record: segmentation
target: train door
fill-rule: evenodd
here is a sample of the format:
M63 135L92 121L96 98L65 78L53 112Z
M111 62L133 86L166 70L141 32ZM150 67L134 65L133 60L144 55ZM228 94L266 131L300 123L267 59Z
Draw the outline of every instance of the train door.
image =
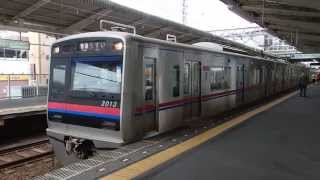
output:
M144 106L149 109L152 110L144 114L146 123L145 130L147 132L151 131L155 131L158 129L157 116L157 112L156 105L157 101L156 90L156 59L154 58L144 57L143 64L143 70L144 74L143 78L144 94Z
M200 91L201 85L201 66L200 62L190 61L186 61L184 65L184 96L190 103L186 104L184 108L184 119L192 118L195 117L199 117L201 114L201 89Z
M244 65L240 65L242 66L237 66L237 72L236 83L237 87L236 85L237 92L238 96L237 94L237 102L241 102L244 101Z
M272 70L271 72L272 67L271 64L267 64L269 65L265 66L265 73L264 80L265 84L264 82L265 86L265 96L270 96L268 95L272 94L271 88L272 86Z
M191 62L185 62L184 67L184 85L183 90L184 98L189 99L189 98L191 99L191 66ZM184 119L188 119L192 117L192 107L191 103L187 103L186 105L185 103L183 115Z
M192 62L192 83L191 81L192 86L191 88L193 100L192 105L192 117L199 117L201 114L201 63L199 62Z

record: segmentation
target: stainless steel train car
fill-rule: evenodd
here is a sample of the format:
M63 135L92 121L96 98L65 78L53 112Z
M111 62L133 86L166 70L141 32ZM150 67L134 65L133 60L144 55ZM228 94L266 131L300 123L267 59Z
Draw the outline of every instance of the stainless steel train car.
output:
M251 102L268 97L297 86L299 76L306 74L308 70L304 67L261 58L238 54L215 51L204 47L183 44L149 38L122 32L93 32L74 35L58 40L52 47L52 53L51 57L48 105L48 127L47 132L56 154L59 159L65 161L71 156L85 157L91 152L91 148L115 148L123 144L171 130L180 126L185 122L192 120L195 124L201 117L209 117Z

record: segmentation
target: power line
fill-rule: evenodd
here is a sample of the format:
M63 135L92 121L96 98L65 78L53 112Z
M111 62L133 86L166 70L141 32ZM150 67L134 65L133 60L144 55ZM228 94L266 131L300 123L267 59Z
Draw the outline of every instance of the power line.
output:
M185 24L187 23L187 0L183 0L182 3L182 23Z

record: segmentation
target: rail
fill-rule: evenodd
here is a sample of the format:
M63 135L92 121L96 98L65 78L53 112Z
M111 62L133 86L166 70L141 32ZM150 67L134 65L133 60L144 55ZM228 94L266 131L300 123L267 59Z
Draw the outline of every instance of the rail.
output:
M52 148L50 144L49 145L49 140L42 140L40 141L21 146L3 150L0 151L0 169L6 168L10 166L17 165L25 162L30 161L53 154Z
M0 99L24 98L40 96L45 96L47 95L48 87L48 75L46 74L0 74Z

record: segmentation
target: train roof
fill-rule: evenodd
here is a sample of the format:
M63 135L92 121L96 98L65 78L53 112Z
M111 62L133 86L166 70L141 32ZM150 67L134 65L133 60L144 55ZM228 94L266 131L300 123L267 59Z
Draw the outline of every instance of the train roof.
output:
M245 57L249 58L256 59L273 62L283 64L287 64L289 63L279 61L274 59L267 59L260 57L256 56L252 56L241 54L229 52L221 51L214 50L209 48L193 45L186 44L177 42L173 42L159 39L151 38L125 32L107 31L99 31L95 32L90 32L77 34L65 37L57 40L54 44L61 43L61 42L76 39L83 38L110 37L122 39L123 41L127 41L131 39L134 40L138 40L153 43L167 45L173 47L181 47L190 49L199 50L210 52L213 52L221 54L225 54L234 56Z

